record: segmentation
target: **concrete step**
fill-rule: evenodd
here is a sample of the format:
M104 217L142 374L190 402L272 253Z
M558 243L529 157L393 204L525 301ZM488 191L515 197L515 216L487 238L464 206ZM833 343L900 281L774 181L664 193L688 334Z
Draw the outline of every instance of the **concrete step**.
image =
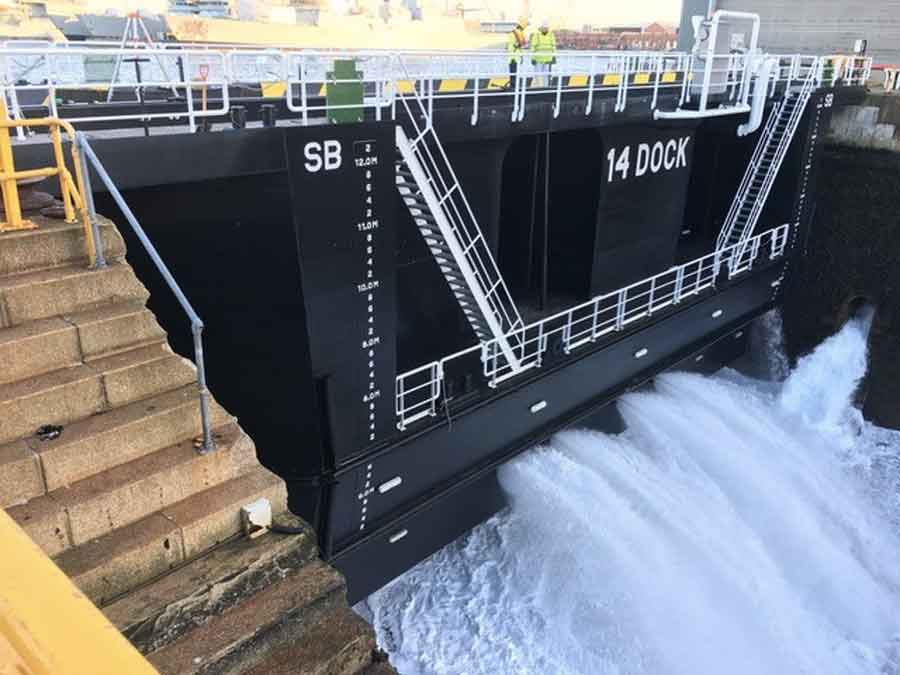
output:
M60 220L37 216L28 217L39 226L35 229L0 234L0 276L28 271L38 270L80 263L87 264L87 252L84 234L81 223L66 223ZM98 223L105 254L109 260L121 259L125 253L124 241L110 220L99 216Z
M201 435L198 388L192 384L183 387L87 418L64 427L58 438L42 442L36 439L29 439L33 451L38 455L48 490L52 491L158 450ZM211 406L212 426L217 427L234 420L222 408L213 402Z
M0 385L44 374L81 363L81 355L76 328L61 318L54 318L36 321L12 328L0 329Z
M397 671L391 665L387 660L385 656L379 654L375 656L376 660L373 663L362 670L358 675L397 675Z
M10 507L7 512L16 522L49 557L62 553L72 546L67 516L63 510L51 499L44 495L33 499L22 505Z
M249 670L243 671L243 675L295 675L301 671L304 675L356 675L372 667L376 651L375 640L370 626L347 606L338 606L320 617L292 642L279 648L266 659ZM381 671L389 674L393 670Z
M196 375L192 364L169 350L165 345L159 344L130 351L32 378L0 386L0 443L33 436L38 428L47 425L65 425L76 420L83 419L109 408L120 406L185 386L195 380Z
M85 361L164 341L166 336L151 312L139 302L127 302L121 304L75 313L65 316L28 322L11 328L0 328L0 384L15 382L79 364Z
M286 489L282 480L261 467L255 467L244 475L208 489L149 516L82 545L68 549L56 557L56 564L98 605L107 604L122 594L191 560L242 531L240 512L242 506L261 497L270 498L274 513L286 511Z
M285 645L301 639L304 634L316 627L339 607L346 607L344 579L337 572L319 560L315 560L300 571L270 585L214 619L192 630L178 640L148 655L149 662L164 675L210 674L225 675L244 673L260 664Z
M0 327L16 326L30 321L66 315L98 307L132 301L145 303L149 295L128 265L120 262L99 270L89 270L81 266L67 266L46 270L12 275L0 278Z
M181 638L195 628L214 620L221 614L232 609L251 596L290 575L298 572L317 557L316 535L303 521L289 514L276 515L277 522L302 530L302 534L290 535L271 533L252 539L245 537L226 543L184 566L127 594L104 608L105 615L143 654L157 651Z
M91 361L89 366L100 374L103 381L105 397L109 407L115 408L196 382L196 370L191 362L171 351L167 344L155 344Z
M152 312L146 308L142 301L130 301L67 315L63 318L77 330L81 352L84 359L89 360L114 354L141 346L164 341L167 334L160 326Z
M50 493L41 499L51 499L67 513L72 546L77 546L188 498L192 495L243 475L257 464L255 446L235 423L215 430L217 452L199 454L192 441L188 440L112 468Z
M30 379L0 386L0 421L0 443L7 443L17 439L33 436L38 428L47 425L64 425L75 420L86 418L103 410L106 406L101 379L96 371L83 365L56 371Z
M24 503L45 493L45 486L38 456L28 445L24 440L0 446L0 508L7 508Z

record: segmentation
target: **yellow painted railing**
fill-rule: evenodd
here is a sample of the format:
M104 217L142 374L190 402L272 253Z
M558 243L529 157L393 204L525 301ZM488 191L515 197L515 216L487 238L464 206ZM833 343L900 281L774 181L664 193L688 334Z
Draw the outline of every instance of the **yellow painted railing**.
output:
M97 244L85 199L85 185L82 164L74 128L67 122L58 118L10 119L4 97L0 97L0 185L5 213L5 220L0 223L0 232L35 228L35 223L23 218L18 189L18 181L36 178L58 177L66 222L73 223L80 221L83 226L90 265L95 267L97 260ZM47 128L49 131L55 166L19 171L15 170L15 165L10 132L12 128ZM75 174L74 179L66 164L60 130L65 130L71 143L71 154Z
M0 673L14 673L18 675L153 675L157 672L8 515L0 508L0 538L3 553L0 557Z

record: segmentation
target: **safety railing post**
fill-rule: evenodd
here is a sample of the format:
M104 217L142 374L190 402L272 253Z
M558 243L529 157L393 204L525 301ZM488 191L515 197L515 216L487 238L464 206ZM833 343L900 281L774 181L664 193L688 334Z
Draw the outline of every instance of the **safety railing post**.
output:
M621 331L624 326L627 298L627 289L619 291L617 298L616 317L616 332Z
M204 325L200 320L192 322L192 331L194 343L195 359L198 378L198 390L200 401L200 408L202 432L202 446L199 450L203 453L215 451L215 445L211 430L210 411L210 394L207 386L202 336Z
M77 132L74 142L79 150L77 160L80 164L84 205L87 212L94 244L95 261L94 268L101 269L107 266L98 220L96 212L89 166L83 148L85 142L83 132Z
M680 266L676 274L675 288L674 291L673 303L677 305L681 303L684 281L684 276L685 266Z
M431 394L431 401L429 409L430 416L434 417L437 413L437 402L440 398L444 379L444 370L442 362L438 362L435 366L432 374L433 376Z
M471 126L476 126L479 118L479 106L480 84L480 76L477 70L474 79L473 104L473 109L471 119Z
M51 142L56 166L60 169L59 174L60 192L63 203L65 218L65 222L70 223L75 222L75 214L71 194L66 183L63 171L65 165L59 128L55 125L51 125L50 130Z
M590 64L589 89L587 102L585 108L585 116L590 116L593 108L594 93L596 74L596 58L592 54Z
M0 231L11 230L32 229L33 225L22 219L21 207L15 175L15 165L9 127L4 125L0 129L0 190L2 190L3 203L6 219L0 226ZM8 122L9 118L5 93L0 99L0 122Z

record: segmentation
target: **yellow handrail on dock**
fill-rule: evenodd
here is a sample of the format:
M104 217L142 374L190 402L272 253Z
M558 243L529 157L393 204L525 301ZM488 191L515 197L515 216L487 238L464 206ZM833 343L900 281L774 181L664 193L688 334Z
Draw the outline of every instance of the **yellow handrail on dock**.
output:
M37 227L33 222L23 218L18 190L18 181L38 177L58 176L66 223L82 222L90 265L95 266L97 259L97 247L85 199L85 186L81 160L74 128L67 122L58 118L10 119L4 95L0 97L0 185L5 213L5 220L0 223L0 232L30 229ZM16 171L15 166L10 129L48 127L56 166L20 171ZM62 143L60 129L64 130L70 139L72 160L75 174L74 179L66 164Z
M0 537L4 551L0 558L0 672L33 675L157 675L156 671L109 621L8 515L0 508Z

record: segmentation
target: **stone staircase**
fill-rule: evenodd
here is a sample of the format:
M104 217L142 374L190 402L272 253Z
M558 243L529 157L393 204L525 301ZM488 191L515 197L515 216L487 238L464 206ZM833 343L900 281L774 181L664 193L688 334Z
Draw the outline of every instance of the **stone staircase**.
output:
M148 657L161 673L356 673L373 666L374 643L370 630L347 609L343 578L317 559L314 534L297 520L290 535L269 533L252 541L242 535L241 506L266 497L277 515L287 512L284 482L257 463L254 444L231 415L213 402L211 413L217 451L201 455L196 448L201 431L195 367L169 348L165 333L145 305L149 295L126 262L124 242L112 222L101 218L100 231L110 265L102 270L87 270L81 227L33 215L39 229L0 234L0 505Z

